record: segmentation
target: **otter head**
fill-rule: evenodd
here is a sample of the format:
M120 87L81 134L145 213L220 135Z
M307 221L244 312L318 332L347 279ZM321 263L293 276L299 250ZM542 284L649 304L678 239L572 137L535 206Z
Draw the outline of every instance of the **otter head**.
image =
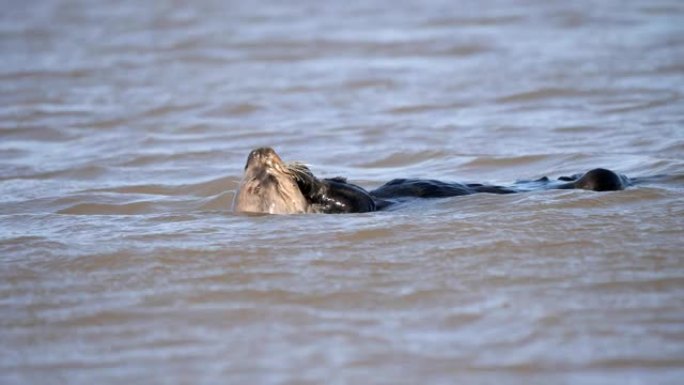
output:
M306 213L309 208L309 204L297 184L297 176L300 171L299 165L291 165L285 164L273 149L265 147L253 150L249 155L246 163L244 175L234 201L234 212L245 212L279 214Z
M628 183L625 177L607 169L598 168L589 171L586 173L579 179L575 183L575 188L598 191L612 191L623 190Z

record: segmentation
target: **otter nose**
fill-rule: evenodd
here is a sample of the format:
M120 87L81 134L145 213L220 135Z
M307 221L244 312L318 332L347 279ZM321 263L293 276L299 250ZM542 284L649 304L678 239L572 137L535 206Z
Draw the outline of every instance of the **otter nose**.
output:
M272 148L268 147L262 147L254 150L250 153L250 157L267 157L271 156L275 154L275 152Z
M269 147L263 147L252 150L249 155L245 167L246 168L251 164L258 164L264 162L269 162L275 159L279 159L277 155L273 149Z

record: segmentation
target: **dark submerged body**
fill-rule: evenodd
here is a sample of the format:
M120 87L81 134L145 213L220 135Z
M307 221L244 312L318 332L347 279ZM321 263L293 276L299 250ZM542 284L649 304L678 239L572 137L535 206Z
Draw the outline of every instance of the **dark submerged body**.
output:
M358 213L381 210L412 198L443 198L481 193L508 194L538 190L557 189L581 189L597 191L615 191L624 189L631 184L630 180L625 176L606 169L598 168L583 174L578 174L568 177L562 177L555 181L545 177L537 180L516 182L513 186L503 186L480 184L466 184L425 179L394 179L374 190L368 191L356 185L349 183L343 178L324 179L299 186L305 197L313 203L320 205L319 212L330 213Z
M346 179L340 177L329 179L318 180L314 176L314 180L298 180L299 187L305 197L311 204L316 206L316 212L327 213L358 213L374 211L379 209L374 198L364 189L356 185L347 182Z

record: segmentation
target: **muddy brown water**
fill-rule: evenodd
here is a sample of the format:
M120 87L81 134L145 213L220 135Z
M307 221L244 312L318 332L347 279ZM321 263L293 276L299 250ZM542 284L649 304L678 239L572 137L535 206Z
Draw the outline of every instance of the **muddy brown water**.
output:
M210 0L190 2L5 1L0 18L0 382L4 384L180 383L289 384L429 384L484 383L681 384L684 373L684 4L679 1L523 2L493 1L240 2ZM394 177L421 177L468 182L510 183L518 179L556 177L604 166L632 176L669 175L622 192L550 191L498 196L486 194L408 203L390 211L355 215L252 216L232 214L230 207L249 150L271 145L287 160L302 160L324 178L340 175L371 189Z

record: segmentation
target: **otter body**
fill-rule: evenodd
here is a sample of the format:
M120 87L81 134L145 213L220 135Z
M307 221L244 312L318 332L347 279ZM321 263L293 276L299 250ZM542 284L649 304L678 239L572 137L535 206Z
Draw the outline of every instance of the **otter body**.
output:
M359 186L350 183L344 178L319 179L305 166L299 163L285 164L272 148L259 148L251 152L247 160L244 175L234 201L234 211L241 212L280 214L311 213L361 213L382 210L398 202L411 198L441 198L480 193L506 194L547 189L583 189L597 191L615 191L624 189L632 183L626 176L599 167L583 174L559 178L556 182L545 177L537 180L517 182L509 187L481 184L463 184L424 179L395 179L369 192Z
M358 212L356 213L368 212L377 210L375 199L364 189L356 185L349 183L344 178L338 177L336 178L319 180L314 178L308 181L300 181L300 187L311 204L313 212L330 213L347 213Z

